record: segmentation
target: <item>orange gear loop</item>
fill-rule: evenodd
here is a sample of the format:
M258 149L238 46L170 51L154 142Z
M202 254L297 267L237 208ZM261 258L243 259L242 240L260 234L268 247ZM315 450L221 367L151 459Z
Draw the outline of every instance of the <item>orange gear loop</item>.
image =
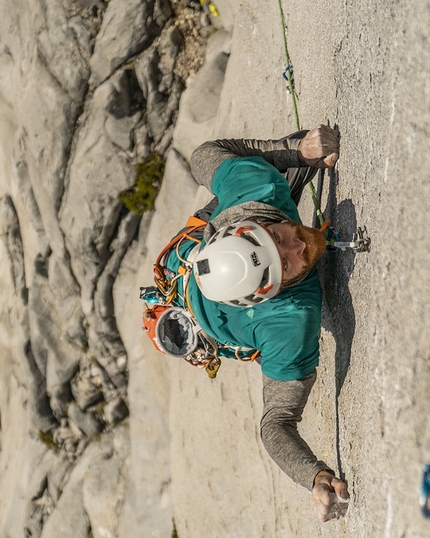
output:
M255 350L250 357L245 357L241 358L239 355L239 349L236 349L235 352L235 356L238 361L243 362L254 362L254 361L260 353L260 351L259 350Z

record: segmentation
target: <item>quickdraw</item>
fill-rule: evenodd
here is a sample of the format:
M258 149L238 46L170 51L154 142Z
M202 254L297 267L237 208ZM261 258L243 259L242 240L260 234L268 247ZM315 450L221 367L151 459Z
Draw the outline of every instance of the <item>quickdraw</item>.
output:
M319 204L313 184L310 181L309 185L312 199L314 204L316 215L320 223L320 230L324 235L326 239L327 251L331 252L335 252L339 250L345 251L347 248L351 248L355 253L366 252L370 252L371 246L371 240L367 233L366 227L361 228L359 227L353 237L351 242L341 242L337 233L330 225L330 221L324 221L324 217Z
M185 228L178 233L164 248L160 253L153 267L154 277L155 284L164 297L165 304L171 304L177 295L177 288L178 280L191 272L192 268L192 262L185 260L180 256L179 250L184 239L194 241L197 245L201 245L201 240L195 235L203 230L207 223L196 217L190 217ZM177 275L171 272L166 266L169 256L174 249L178 258L184 265L179 267L179 271ZM180 298L183 302L184 299L181 295Z
M342 242L337 239L339 239L337 235L331 227L326 238L327 250L335 252L340 248L344 252L347 248L351 248L355 253L366 252L370 252L371 246L371 240L368 236L366 227L362 228L359 227L354 235L351 242Z

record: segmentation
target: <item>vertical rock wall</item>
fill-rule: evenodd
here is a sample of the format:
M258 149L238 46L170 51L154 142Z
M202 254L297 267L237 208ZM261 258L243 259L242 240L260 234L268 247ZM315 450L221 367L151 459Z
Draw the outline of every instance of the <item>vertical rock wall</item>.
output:
M200 69L208 37L214 31L206 14L182 0L35 0L0 4L0 86L2 125L0 129L0 249L2 281L0 323L2 349L0 391L1 450L0 455L0 536L43 538L139 536L169 536L173 525L169 486L167 414L160 407L129 400L130 352L119 330L113 288L120 270L128 283L145 253L145 243L153 212L142 217L127 210L117 195L135 184L135 166L152 153L183 161L170 153L181 93L189 76ZM147 429L143 446L129 446L134 433L129 417L130 407ZM161 393L167 385L166 370L158 372ZM141 472L136 472L135 459L146 460ZM197 189L190 178L190 197ZM135 333L139 316L132 320ZM180 186L174 180L171 191Z

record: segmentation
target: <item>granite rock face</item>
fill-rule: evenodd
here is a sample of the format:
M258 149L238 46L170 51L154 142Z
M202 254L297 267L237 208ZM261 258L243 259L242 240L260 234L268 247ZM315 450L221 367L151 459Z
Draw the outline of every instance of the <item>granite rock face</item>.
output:
M417 503L423 463L430 462L430 430L428 426L429 362L429 217L429 13L427 0L354 3L337 0L283 2L289 49L293 64L300 119L304 129L328 122L341 131L341 156L335 170L318 175L323 210L346 242L359 225L367 225L374 249L369 255L337 254L319 262L324 301L320 367L299 431L317 454L347 480L352 499L347 518L322 526L313 517L308 494L279 471L265 452L258 434L262 409L261 374L258 365L224 361L216 381L207 379L205 372L158 354L141 332L139 286L152 284L152 264L161 249L194 212L210 200L210 193L195 184L187 163L193 149L207 139L228 137L279 138L295 130L293 106L281 75L285 65L278 2L214 0L220 17L207 16L197 2L182 0L0 0L0 499L0 537L87 538L171 537L174 527L180 538L222 537L267 538L289 537L428 536L428 525ZM164 178L154 209L141 216L129 213L117 196L136 182L136 167L154 151L167 160ZM304 223L313 225L313 204L304 194L299 210Z
M0 67L6 76L0 83L1 113L0 247L2 281L0 326L2 335L0 490L9 500L0 510L0 532L1 536L65 537L171 536L173 514L170 494L168 413L168 370L157 372L157 383L147 383L144 371L133 373L133 363L143 358L138 314L129 312L122 298L139 290L130 286L145 256L148 231L154 212L141 216L127 210L117 196L135 185L137 165L154 152L170 162L165 181L174 200L185 187L176 181L175 163L189 174L188 202L197 188L184 160L171 149L180 100L188 79L202 67L207 39L216 30L198 5L191 7L184 0L110 0L35 0L27 5L1 3L0 28ZM150 402L156 385L167 396L161 406ZM123 322L133 328L134 344L118 328ZM119 298L115 297L114 288L120 272L125 283ZM140 390L129 392L129 377L136 376ZM135 433L130 411L144 428ZM145 391L145 405L140 405L142 387ZM20 472L18 460L26 462Z

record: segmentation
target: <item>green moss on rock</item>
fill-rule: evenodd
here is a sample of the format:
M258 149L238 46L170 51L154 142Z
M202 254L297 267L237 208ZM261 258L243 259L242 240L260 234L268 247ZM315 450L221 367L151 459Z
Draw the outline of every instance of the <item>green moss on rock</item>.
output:
M39 437L42 442L51 450L55 453L59 452L60 448L57 443L55 443L53 439L53 435L52 431L46 432L41 431L43 430L39 430Z
M165 160L153 151L144 161L135 165L137 175L134 187L120 193L118 197L125 205L127 209L140 215L149 210L153 209L155 201L161 186L165 168Z

